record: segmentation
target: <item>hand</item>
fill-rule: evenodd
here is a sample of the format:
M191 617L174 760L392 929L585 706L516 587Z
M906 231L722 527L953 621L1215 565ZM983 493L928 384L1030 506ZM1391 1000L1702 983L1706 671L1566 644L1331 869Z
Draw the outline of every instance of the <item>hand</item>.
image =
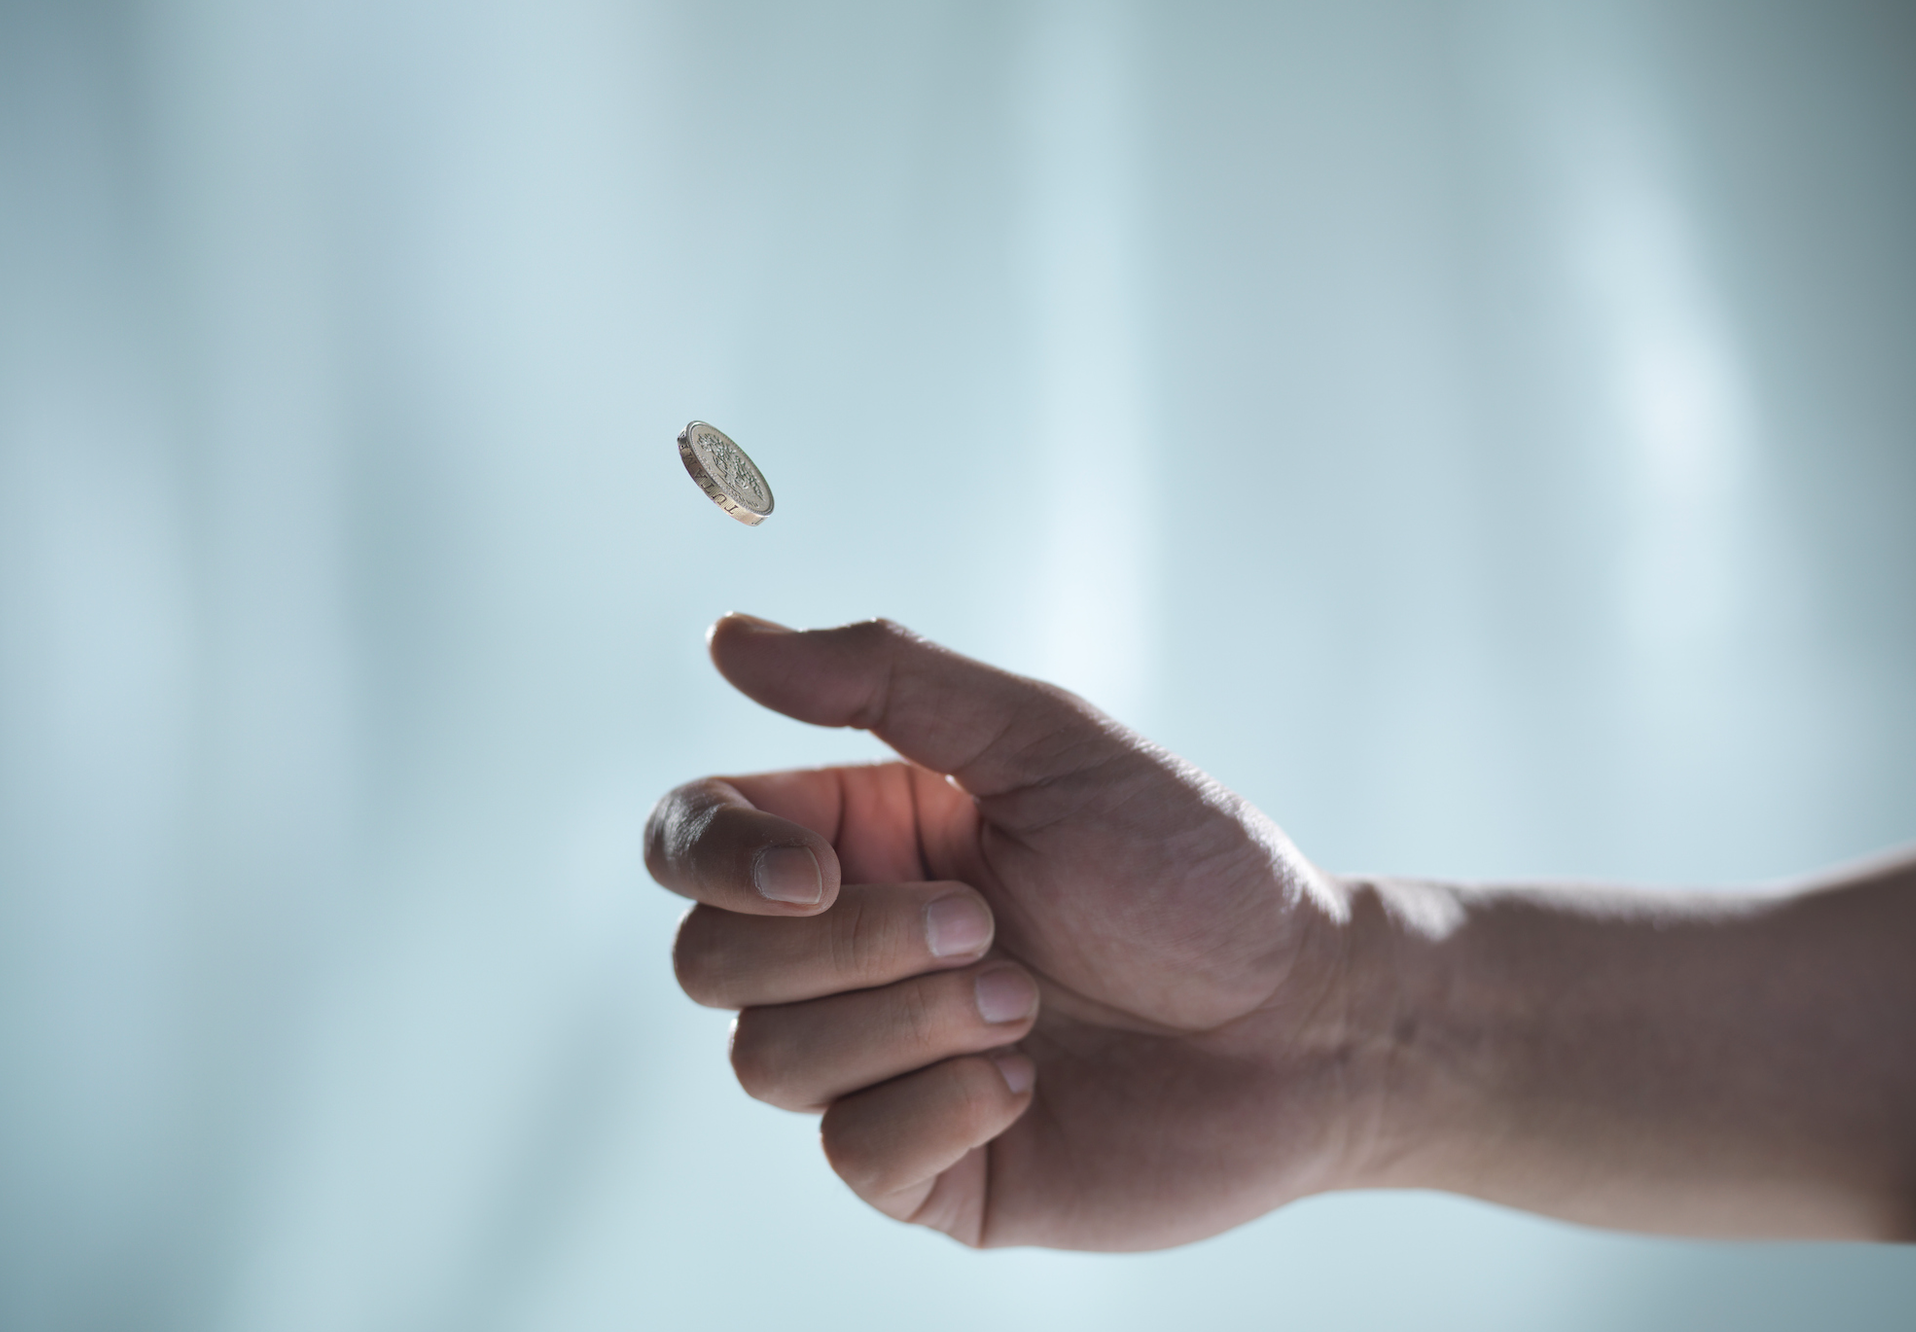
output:
M882 621L802 634L741 615L715 625L710 651L725 678L759 703L809 723L870 729L910 762L703 780L666 795L647 825L648 866L661 884L698 902L682 923L674 956L681 984L699 1003L740 1009L731 1056L745 1090L778 1106L823 1112L822 1139L832 1166L861 1197L890 1216L938 1228L968 1244L1139 1250L1195 1239L1358 1176L1375 1127L1375 1005L1358 1003L1347 894L1246 802L1066 692L972 662Z

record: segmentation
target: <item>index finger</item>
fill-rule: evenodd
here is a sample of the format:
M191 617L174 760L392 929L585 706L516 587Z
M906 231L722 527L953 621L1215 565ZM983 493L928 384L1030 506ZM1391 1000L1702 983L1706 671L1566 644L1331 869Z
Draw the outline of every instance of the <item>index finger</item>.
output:
M1050 783L1136 754L1137 739L1083 700L1055 686L1002 671L933 643L889 621L876 620L825 630L797 631L735 612L719 620L709 633L709 648L715 665L732 685L762 705L815 725L867 729L914 763L957 779L966 793L983 798Z
M809 916L827 909L836 898L840 880L838 859L826 837L800 824L756 808L734 785L722 779L710 778L680 786L658 801L648 820L645 837L646 864L653 877L668 890L720 909L750 915Z

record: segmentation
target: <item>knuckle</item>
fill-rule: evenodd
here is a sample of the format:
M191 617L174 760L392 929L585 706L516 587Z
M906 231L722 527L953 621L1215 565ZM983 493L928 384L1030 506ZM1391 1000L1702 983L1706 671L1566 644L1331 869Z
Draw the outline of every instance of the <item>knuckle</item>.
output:
M950 1065L953 1087L954 1117L968 1141L979 1140L990 1130L1000 1114L1004 1097L1004 1081L987 1057L973 1057L955 1061Z
M971 976L942 976L932 981L920 981L906 992L906 1022L910 1023L910 1032L921 1051L941 1045L951 1023L946 1021L948 1017L965 1011L971 1001L964 991L971 985Z
M909 640L914 637L911 632L898 622L888 617L877 617L870 620L861 622L853 627L863 635L879 641L900 641Z
M644 861L648 871L656 881L663 883L667 872L667 826L672 816L671 810L677 795L676 791L660 798L649 813L644 830Z
M794 1056L784 1023L779 1023L762 1008L744 1008L732 1026L732 1073L747 1096L783 1110L824 1110L801 1061Z
M846 628L853 653L864 660L867 667L875 669L875 678L870 682L868 697L854 710L849 724L862 729L876 729L881 727L889 709L892 677L901 649L918 641L916 636L895 621L881 618L857 623Z
M780 1074L770 1046L755 1010L747 1009L740 1013L733 1026L729 1055L735 1077L749 1096L764 1101L774 1101L779 1090Z
M946 1128L953 1138L970 1143L976 1138L988 1119L993 1108L988 1089L979 1074L984 1060L976 1057L963 1057L948 1061L940 1067L940 1100Z
M713 913L710 908L698 906L685 914L675 936L672 952L674 974L682 990L695 1002L708 1007L723 1007L724 971L721 950L714 926Z
M896 1171L886 1149L888 1145L869 1125L828 1110L821 1124L820 1135L821 1146L833 1171L860 1197L871 1198L891 1191Z
M892 934L886 912L873 901L871 895L863 892L845 892L832 909L829 943L833 973L841 982L856 984L883 969L892 948Z
M874 1118L869 1107L841 1102L828 1109L820 1126L821 1145L832 1169L855 1193L868 1200L882 1198L921 1182L928 1162L947 1154L958 1155L994 1135L1003 1114L1002 1098L993 1091L999 1077L984 1057L969 1057L949 1061L930 1072L934 1080L922 1088L928 1094L907 1117Z
M916 1049L928 1049L936 1044L941 1030L939 994L947 987L941 985L936 987L924 981L913 981L900 986L897 992L898 1016L901 1030Z
M658 882L669 887L683 886L694 852L712 824L725 809L725 802L714 789L715 779L708 778L677 787L659 800L648 817L644 837L645 860L648 870Z
M865 950L869 947L868 936L870 928L868 902L865 894L858 892L843 892L828 914L830 925L827 938L833 974L842 979L858 976Z

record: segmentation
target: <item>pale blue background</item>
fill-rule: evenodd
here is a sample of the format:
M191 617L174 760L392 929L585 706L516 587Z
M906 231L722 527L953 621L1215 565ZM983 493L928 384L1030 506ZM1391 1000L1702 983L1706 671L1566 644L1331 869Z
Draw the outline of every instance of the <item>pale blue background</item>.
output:
M973 1253L867 1214L830 1177L806 1121L750 1103L729 1081L722 1018L681 999L664 960L678 905L643 880L636 834L654 796L691 775L873 753L871 742L772 719L727 692L703 663L702 628L732 606L804 625L886 613L970 652L1076 686L1248 794L1327 866L1475 876L1593 875L1715 883L1789 874L1916 837L1916 18L1907 3L1549 2L699 4L598 0L0 3L0 1327L39 1329L1162 1328L1774 1329L1916 1327L1916 1258L1908 1250L1682 1244L1595 1234L1453 1199L1383 1195L1312 1200L1210 1243L1149 1257ZM693 415L734 432L772 477L778 514L748 531L707 505L680 470L671 437Z

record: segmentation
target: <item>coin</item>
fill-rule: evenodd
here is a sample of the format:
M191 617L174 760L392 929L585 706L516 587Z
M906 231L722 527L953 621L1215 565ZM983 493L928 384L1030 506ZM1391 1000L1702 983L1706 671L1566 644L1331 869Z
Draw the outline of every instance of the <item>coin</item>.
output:
M677 436L678 452L687 471L711 500L732 517L748 525L759 525L773 510L773 495L762 473L738 445L723 432L705 422L694 420Z

